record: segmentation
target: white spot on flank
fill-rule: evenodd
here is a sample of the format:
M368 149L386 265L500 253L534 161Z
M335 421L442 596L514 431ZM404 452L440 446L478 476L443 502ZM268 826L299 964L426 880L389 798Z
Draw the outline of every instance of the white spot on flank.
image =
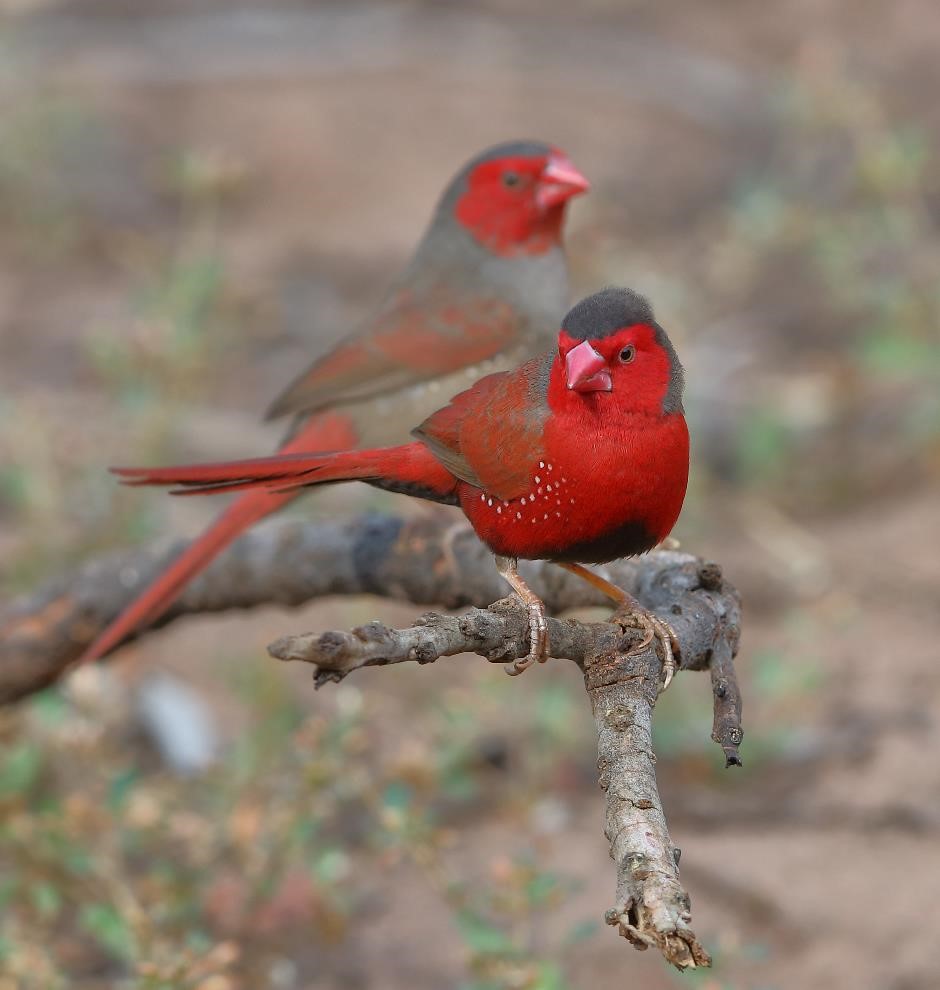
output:
M555 513L556 517L561 518L561 513L556 511Z
M497 514L501 514L502 508L503 507L499 506L497 508Z
M537 488L537 494L542 494L543 490L541 486Z
M520 512L517 512L516 515L517 520L521 520L522 518L522 516Z
M547 469L548 471L552 471L553 469L553 467L550 463L547 465Z
M570 499L570 504L575 504L575 499L573 498Z
M491 497L490 499L487 500L487 504L488 506L492 506L493 505L493 501Z
M545 519L546 521L549 517L547 513L543 516L544 521Z
M539 467L540 469L544 469L545 467L545 463L542 461L539 462Z
M541 483L541 479L539 475L534 476L534 480L537 485Z
M546 490L547 492L551 492L552 490L552 484L551 486L550 484L546 486Z
M486 496L484 495L486 494L481 494L481 501L485 501Z

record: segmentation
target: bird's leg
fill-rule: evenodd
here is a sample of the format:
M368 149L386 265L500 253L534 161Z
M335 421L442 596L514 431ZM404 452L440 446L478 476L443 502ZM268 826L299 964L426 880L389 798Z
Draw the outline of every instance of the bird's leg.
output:
M632 595L581 565L567 562L555 562L560 566L586 581L618 605L615 615L627 621L636 628L643 630L645 638L630 653L639 653L656 639L661 643L663 650L663 691L669 686L677 669L675 656L679 651L679 645L674 632L669 624L641 605Z
M526 584L518 572L516 559L496 555L495 560L497 570L510 586L527 609L529 617L530 645L529 653L526 657L517 659L510 665L504 668L509 675L514 676L522 673L535 661L543 663L548 659L547 646L547 630L544 604Z

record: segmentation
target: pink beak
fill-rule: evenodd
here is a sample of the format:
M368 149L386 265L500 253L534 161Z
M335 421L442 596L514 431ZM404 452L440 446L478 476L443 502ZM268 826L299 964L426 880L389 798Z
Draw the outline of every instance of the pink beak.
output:
M565 362L567 389L579 392L612 391L612 380L604 358L585 340L570 350L566 355Z
M536 202L540 209L544 211L590 189L590 183L568 158L559 152L552 152L540 176L536 193Z

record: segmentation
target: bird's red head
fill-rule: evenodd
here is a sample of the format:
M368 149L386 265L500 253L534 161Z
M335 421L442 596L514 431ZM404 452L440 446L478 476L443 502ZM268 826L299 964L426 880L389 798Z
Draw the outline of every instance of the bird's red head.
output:
M647 301L630 290L609 288L582 300L566 316L559 334L559 357L550 382L550 403L567 403L592 397L594 402L614 405L624 411L656 415L682 413L683 371L668 336L658 324Z
M500 256L535 255L544 253L560 243L566 203L573 197L589 190L589 182L562 151L550 146L532 142L516 142L491 148L467 165L457 180L458 189L454 210L454 216L478 243Z

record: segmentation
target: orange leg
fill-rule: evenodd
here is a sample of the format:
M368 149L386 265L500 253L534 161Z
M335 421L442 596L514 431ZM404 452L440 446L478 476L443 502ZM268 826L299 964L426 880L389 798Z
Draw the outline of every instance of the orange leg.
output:
M644 631L644 640L630 653L637 653L643 650L655 639L662 645L663 655L663 691L669 686L677 669L675 654L679 652L679 646L674 632L666 622L642 606L633 596L580 564L561 562L555 562L559 566L569 571L593 586L603 594L617 603L619 617L629 621L631 625Z

